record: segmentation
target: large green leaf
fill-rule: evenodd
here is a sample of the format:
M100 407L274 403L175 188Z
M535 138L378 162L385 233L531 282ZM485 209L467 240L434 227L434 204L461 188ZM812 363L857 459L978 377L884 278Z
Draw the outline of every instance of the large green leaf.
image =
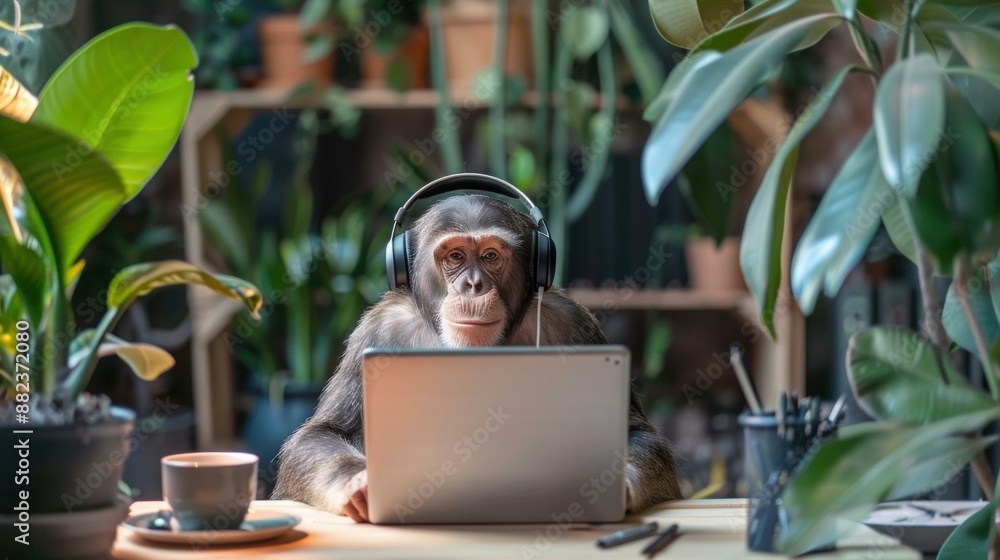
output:
M740 249L740 262L744 277L751 292L755 297L762 322L774 337L774 313L782 275L781 248L783 240L785 221L785 210L796 162L799 144L827 111L846 75L858 67L846 66L828 82L810 102L796 121L769 166L747 213Z
M923 494L948 483L961 472L965 465L977 454L997 441L998 435L984 437L947 437L930 443L918 452L913 465L899 479L884 499L888 501L904 499Z
M8 274L1 274L0 279L0 351L6 351L9 355L14 353L12 336L5 339L3 335L17 332L16 323L21 320L24 312L23 301L12 277ZM4 345L9 342L9 346Z
M878 150L883 173L890 185L912 197L923 172L931 162L937 151L945 121L945 98L943 78L938 62L930 54L921 54L894 64L881 79L876 93L874 109L874 127L878 141Z
M985 503L982 509L972 515L951 533L944 543L937 556L938 560L957 560L986 559L990 557L989 553L996 534L995 528L997 505L1000 500L996 494L989 502Z
M968 288L968 303L971 308L987 344L1000 339L1000 277L1000 261L994 260L984 267L978 269L979 273L970 278ZM979 354L966 317L959 303L959 298L952 283L948 290L943 307L942 322L949 337L957 344L975 355Z
M169 353L162 349L153 345L144 343L131 343L110 334L105 334L103 339L97 347L97 358L115 355L122 359L139 378L148 381L154 380L173 366L176 362ZM79 333L71 343L71 351L68 362L68 367L73 368L83 361L87 352L91 350L96 334L95 329L88 329Z
M649 0L650 10L653 22L663 38L672 44L681 48L690 49L710 34L719 29L735 16L743 11L743 0Z
M790 523L779 535L778 544L782 552L796 554L801 553L827 541L830 524L839 517L858 520L875 504L883 500L910 469L917 464L927 446L952 434L976 431L1000 415L996 408L983 412L967 414L923 426L906 427L891 423L868 423L842 428L837 438L822 445L818 451L805 459L784 490L783 501Z
M108 334L98 348L98 356L116 355L127 364L138 377L147 381L152 381L171 368L175 363L174 359L168 352L154 345L143 343L131 343Z
M996 155L985 129L967 100L950 85L946 90L946 118L947 128L936 150L933 163L920 180L916 195L910 204L916 230L922 244L935 259L940 270L949 271L956 256L961 253L972 255L981 253L992 254L996 251L995 226L999 212L997 190L998 181Z
M849 379L860 406L870 415L878 419L921 425L972 412L990 410L998 406L986 394L970 386L945 356L937 355L934 346L915 333L904 329L888 327L874 327L856 334L850 340L847 354Z
M856 0L856 11L884 26L896 34L901 35L905 26L908 0ZM912 28L912 36L916 43L917 52L933 52L933 45L921 26L917 25ZM947 14L947 10L940 6L929 6L925 5L916 18L918 23L927 19L941 19L942 14Z
M42 324L46 302L46 291L48 283L47 269L43 257L31 249L24 245L19 244L13 237L3 236L0 240L0 262L18 290L15 296L19 301L19 305L23 306L32 325L38 326ZM15 321L20 317L12 317Z
M961 54L969 66L978 70L996 73L1000 73L1000 30L973 24L969 22L960 24L943 24L925 25L924 29L944 31L957 51Z
M642 160L642 174L647 198L654 204L664 189L698 148L738 104L763 82L781 63L784 56L816 26L840 16L832 15L817 15L792 23L725 53L713 60L688 72L678 84L672 101L651 134L644 148Z
M79 140L44 126L32 122L22 123L0 116L0 150L19 172L29 196L37 208L58 258L60 268L63 272L75 261L86 244L103 228L125 200L124 188L118 175L109 163L95 150L79 151Z
M916 249L914 243L913 233L908 224L904 211L904 204L907 204L906 200L897 196L894 201L883 211L882 216L883 223L891 240L899 252L905 256L912 262L916 263Z
M87 151L87 147L97 148L118 172L124 185L127 198L135 196L160 166L175 144L187 114L194 88L190 72L197 64L197 55L186 35L176 27L136 23L119 26L99 35L81 48L58 69L39 96L39 105L32 118L33 122L45 124L82 139L84 143L73 147L72 154Z
M859 261L880 225L882 213L895 202L895 196L882 175L878 162L874 133L869 131L838 172L805 230L792 259L791 286L797 300L805 313L811 313L821 288L825 287L825 294L834 296L851 270Z
M692 53L701 52L707 50L726 51L740 44L761 36L784 25L810 16L822 14L833 14L839 11L830 0L764 0L732 19L721 29L706 38L693 48ZM831 29L839 24L839 20L833 19L815 27L795 46L794 50L803 49L815 43Z
M678 187L709 236L719 245L729 233L732 211L736 198L736 187L730 179L733 174L731 167L734 156L735 139L732 131L727 123L723 123L706 141L688 162L678 177Z
M691 53L675 66L667 77L659 91L643 112L643 119L650 122L658 122L678 97L680 90L679 86L686 78L689 73L696 72L701 67L713 62L722 56L719 52L712 51L700 51L696 53Z
M205 286L221 294L243 302L255 318L262 303L262 295L254 285L241 279L219 274L210 274L191 264L181 261L160 261L160 262L137 264L124 269L114 277L108 289L107 300L108 307L114 309L125 309L135 298L162 287L185 284L192 284Z

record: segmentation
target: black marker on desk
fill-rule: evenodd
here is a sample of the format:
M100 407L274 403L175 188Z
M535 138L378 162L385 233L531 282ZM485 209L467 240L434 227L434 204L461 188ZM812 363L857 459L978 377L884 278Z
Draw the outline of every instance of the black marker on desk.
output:
M596 545L600 548L610 548L647 537L655 533L658 528L658 523L654 521L641 526L619 531L600 538L596 541Z
M645 555L649 558L651 558L670 544L677 535L679 525L675 523L662 533L651 543L641 551L641 554Z

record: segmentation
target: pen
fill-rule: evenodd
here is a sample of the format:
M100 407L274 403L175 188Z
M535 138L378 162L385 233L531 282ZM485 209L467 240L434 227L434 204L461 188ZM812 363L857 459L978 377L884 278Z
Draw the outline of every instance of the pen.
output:
M641 526L618 531L609 535L597 539L596 544L599 548L612 548L630 542L644 538L655 533L658 528L658 523L654 521Z
M662 533L651 543L640 552L650 558L665 548L673 539L676 535L679 528L679 525L675 523Z

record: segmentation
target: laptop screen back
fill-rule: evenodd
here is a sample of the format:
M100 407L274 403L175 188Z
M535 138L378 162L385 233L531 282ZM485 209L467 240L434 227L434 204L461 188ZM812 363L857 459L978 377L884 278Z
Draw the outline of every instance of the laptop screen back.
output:
M501 347L437 350L369 349L364 354L364 418L369 491L369 515L373 523L615 522L623 519L625 508L624 480L630 383L628 350L621 346L560 347Z

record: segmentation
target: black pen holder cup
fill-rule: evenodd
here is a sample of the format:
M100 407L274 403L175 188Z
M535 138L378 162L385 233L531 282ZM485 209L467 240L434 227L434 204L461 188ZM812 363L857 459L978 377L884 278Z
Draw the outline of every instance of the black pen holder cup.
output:
M783 432L779 432L778 423L773 412L756 415L745 412L737 419L744 430L744 465L748 502L747 541L748 550L774 553L777 536L780 529L788 520L787 513L781 508L781 496L786 480L804 457L814 434L806 435L806 424L803 419L794 417L785 419ZM810 552L834 549L835 538L832 534L828 545Z

